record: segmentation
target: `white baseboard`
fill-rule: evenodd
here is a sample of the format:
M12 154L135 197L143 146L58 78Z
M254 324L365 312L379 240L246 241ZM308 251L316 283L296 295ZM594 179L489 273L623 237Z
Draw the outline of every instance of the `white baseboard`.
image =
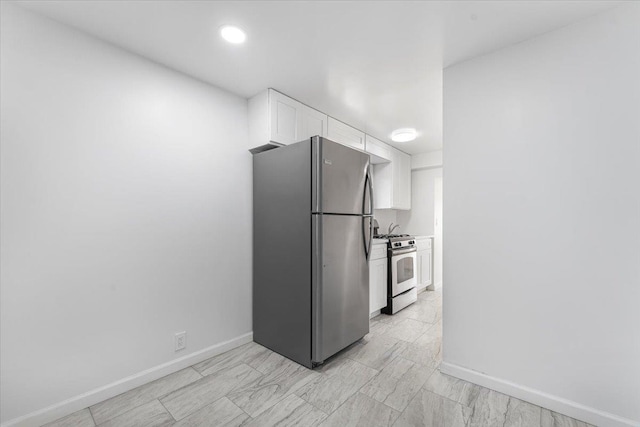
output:
M104 386L17 418L8 421L2 424L2 427L18 426L23 427L36 427L55 420L130 390L147 383L165 376L252 341L254 336L251 332L221 343L220 343L146 370Z
M441 372L523 400L542 407L568 416L601 427L640 427L640 422L631 420L568 400L517 384L481 373L476 371L443 361L440 365Z

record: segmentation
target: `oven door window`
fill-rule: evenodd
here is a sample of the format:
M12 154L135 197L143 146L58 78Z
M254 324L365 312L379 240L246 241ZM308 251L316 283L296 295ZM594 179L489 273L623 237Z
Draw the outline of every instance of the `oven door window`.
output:
M414 261L413 257L405 257L397 260L397 283L401 283L410 280L414 277Z

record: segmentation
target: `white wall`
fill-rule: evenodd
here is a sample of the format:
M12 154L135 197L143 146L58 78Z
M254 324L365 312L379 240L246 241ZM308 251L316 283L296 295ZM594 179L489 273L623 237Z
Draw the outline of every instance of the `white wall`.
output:
M437 151L433 151L416 154L411 156L411 166L412 170L422 169L426 168L443 167L443 151L438 149Z
M444 76L444 161L446 165L444 207L444 369L489 383L501 390L509 389L546 406L552 406L598 425L638 425L640 417L640 4L629 4L621 8L491 54L446 69Z
M247 101L118 49L2 1L1 43L1 213L2 217L1 322L1 420L5 422L251 331L251 159L247 149ZM187 330L187 350L174 354L173 334ZM234 245L223 247L223 237L233 236Z
M374 211L374 218L378 221L380 234L387 234L388 229L390 224L394 223L394 225L398 223L397 216L397 211L392 209L378 209ZM397 233L404 230L404 227L401 226L393 232Z

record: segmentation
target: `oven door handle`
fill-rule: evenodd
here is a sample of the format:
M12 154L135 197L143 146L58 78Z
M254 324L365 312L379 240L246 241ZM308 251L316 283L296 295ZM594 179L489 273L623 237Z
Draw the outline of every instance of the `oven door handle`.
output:
M414 252L418 251L417 250L416 248L409 248L407 249L392 249L390 254L392 257L409 253Z

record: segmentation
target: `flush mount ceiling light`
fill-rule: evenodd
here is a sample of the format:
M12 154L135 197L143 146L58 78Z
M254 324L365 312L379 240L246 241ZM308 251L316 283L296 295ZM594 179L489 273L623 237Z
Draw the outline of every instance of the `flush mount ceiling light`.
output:
M246 34L243 30L238 27L230 25L225 25L220 28L220 35L228 42L234 44L239 44L243 43L246 39Z
M397 142L406 142L413 141L417 136L416 129L410 128L401 128L403 129L398 129L392 132L391 137L392 141Z

